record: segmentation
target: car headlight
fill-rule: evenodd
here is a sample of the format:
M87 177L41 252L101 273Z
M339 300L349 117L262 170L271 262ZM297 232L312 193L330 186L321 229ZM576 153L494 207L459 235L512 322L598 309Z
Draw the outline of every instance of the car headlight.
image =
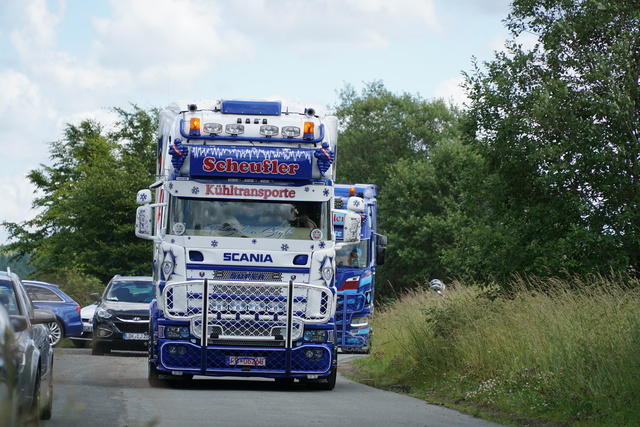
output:
M112 314L107 310L101 307L100 307L96 309L96 316L100 317L101 318L108 319L112 317Z

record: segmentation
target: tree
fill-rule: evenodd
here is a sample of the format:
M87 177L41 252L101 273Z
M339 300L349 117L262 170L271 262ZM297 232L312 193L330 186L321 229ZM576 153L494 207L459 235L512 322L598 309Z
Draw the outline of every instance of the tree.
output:
M397 95L388 91L381 82L371 82L359 96L350 85L340 93L341 102L335 109L341 124L340 140L337 158L337 181L344 183L373 183L379 187L379 231L389 237L388 260L377 272L378 291L383 295L411 287L432 275L442 278L445 273L441 258L447 245L453 243L452 218L447 216L457 211L451 201L457 197L457 191L448 180L455 182L458 178L450 174L458 169L443 159L454 157L465 149L459 145L460 133L460 112L455 108L447 105L441 100L428 101L408 94Z
M640 185L640 11L635 0L515 0L506 22L513 35L506 52L498 53L493 61L485 64L486 70L476 67L472 75L467 75L467 89L471 101L469 115L474 132L472 145L486 161L485 177L467 190L475 205L474 225L460 232L451 258L461 261L467 270L486 276L505 277L515 272L545 275L636 270L640 267ZM533 48L525 49L518 42L521 34L537 35L537 42Z
M36 197L32 205L41 211L34 219L20 223L2 223L13 242L6 246L8 250L14 250L19 256L31 253L30 264L37 270L34 274L39 276L54 275L63 271L73 271L76 276L93 276L105 283L115 274L150 274L151 249L148 243L137 238L134 233L135 211L135 194L139 189L148 187L154 180L154 168L156 115L133 106L133 112L117 110L122 120L116 123L114 131L105 133L102 125L92 120L84 120L78 125L68 124L62 140L50 143L52 166L42 165L27 176L43 196Z

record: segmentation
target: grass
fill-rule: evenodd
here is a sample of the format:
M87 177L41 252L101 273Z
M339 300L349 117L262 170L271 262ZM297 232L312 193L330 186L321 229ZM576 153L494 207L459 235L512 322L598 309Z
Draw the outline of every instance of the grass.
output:
M636 425L640 419L640 287L638 283L621 285L613 281L593 277L584 281L541 280L537 282L518 279L512 284L513 292L505 296L495 289L457 284L448 287L444 297L423 289L418 289L377 310L372 326L375 332L371 356L357 361L354 379L366 382L374 386L402 391L435 403L439 403L510 425Z

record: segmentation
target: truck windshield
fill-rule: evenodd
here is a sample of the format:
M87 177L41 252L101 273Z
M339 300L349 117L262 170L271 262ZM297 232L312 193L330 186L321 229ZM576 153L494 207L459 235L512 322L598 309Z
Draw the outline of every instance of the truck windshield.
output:
M330 238L328 202L289 201L285 202L217 199L203 199L170 197L167 233L175 235L281 239L314 240L325 240Z
M348 266L356 268L365 268L368 264L368 244L369 240L362 240L358 243L348 243L336 250L336 264L339 266Z

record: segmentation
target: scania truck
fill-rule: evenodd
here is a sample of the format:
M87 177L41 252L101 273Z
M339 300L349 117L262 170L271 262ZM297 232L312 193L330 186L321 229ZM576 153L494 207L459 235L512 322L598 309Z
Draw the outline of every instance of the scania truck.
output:
M375 277L376 267L383 264L385 259L387 239L385 235L377 233L377 221L378 205L376 197L378 193L377 186L370 184L336 184L334 188L335 196L335 208L333 217L338 249L336 254L337 270L337 286L338 292L336 317L338 346L341 351L347 353L366 353L370 351L371 330L370 321L374 311ZM344 217L350 214L348 208L357 212L361 218L361 230L360 239L351 239L351 243L345 243ZM357 206L352 206L355 202Z
M219 100L178 102L172 104L160 113L158 139L158 181L137 195L136 235L154 242L153 271L156 295L150 309L148 379L151 387L191 378L195 375L273 378L280 383L305 382L312 388L333 389L336 381L337 363L335 235L333 229L334 175L338 128L337 118L331 116L321 117L311 108L286 108L278 101ZM350 211L351 223L355 231L358 214Z

